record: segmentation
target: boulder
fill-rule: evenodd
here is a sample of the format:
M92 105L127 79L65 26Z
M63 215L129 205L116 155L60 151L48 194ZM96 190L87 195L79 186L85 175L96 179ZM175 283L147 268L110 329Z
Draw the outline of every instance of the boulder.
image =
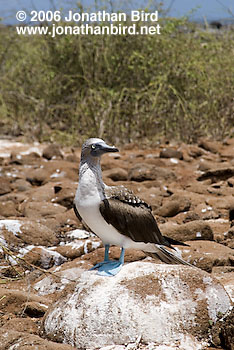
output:
M26 179L29 183L35 186L40 186L48 182L50 178L50 174L48 170L47 170L42 167L35 169L28 171Z
M215 141L211 141L203 139L204 140L200 140L199 144L197 145L207 151L211 152L212 153L218 153L221 146L221 143Z
M58 252L48 248L42 247L39 246L32 249L27 253L24 255L24 259L29 263L35 265L33 266L38 266L44 269L48 269L55 265L56 266L63 264L67 259L62 255Z
M54 185L54 192L55 196L52 200L53 203L56 203L61 205L69 209L73 208L73 204L77 186L77 183L71 181L67 182L66 181L62 181L57 183Z
M30 218L39 218L43 217L46 218L50 217L54 217L59 214L62 214L66 212L66 208L63 206L56 203L41 202L37 202L33 201L35 202L30 202L26 203L23 212L24 216Z
M149 262L134 262L125 264L119 274L112 278L98 276L95 271L86 271L82 273L76 284L69 284L58 301L51 306L45 315L43 324L44 334L48 339L69 344L78 348L91 348L124 344L136 341L140 335L142 344L156 343L155 345L173 346L177 345L180 349L188 349L188 344L195 349L203 347L208 343L210 322L215 325L219 319L228 312L232 302L220 283L211 278L209 274L201 270L186 266L179 266L159 265Z
M182 160L183 158L183 153L180 151L170 148L165 148L161 151L160 152L160 158L174 158Z
M17 191L22 192L30 190L32 187L32 185L27 181L23 179L18 179L12 183L12 188Z
M4 216L5 217L18 216L20 215L16 208L16 204L11 201L7 201L3 202L0 202L0 215Z
M202 181L204 180L211 179L212 182L216 182L222 180L226 180L228 179L234 175L234 167L229 167L225 168L221 168L209 170L205 172L197 178L198 181Z
M10 159L9 164L24 165L32 165L36 163L40 159L40 155L36 152L31 152L27 154L18 153L14 151L13 151L10 156Z
M34 187L33 186L27 197L26 202L32 202L30 201L41 202L50 202L53 197L54 199L54 183L50 182L46 184L36 188Z
M73 347L68 345L62 344L58 344L51 341L46 340L36 335L9 329L2 329L0 332L0 350L12 349L12 350L16 349L25 350L33 349L38 350L77 350Z
M160 229L164 235L183 242L185 241L192 240L212 240L214 239L212 230L209 224L204 221L200 220L193 220L195 221L191 221L184 224L178 225L174 223L170 223L170 222L160 225Z
M48 160L54 159L57 158L63 158L63 156L59 146L55 144L52 144L48 146L43 150L43 152L42 156Z
M3 242L5 246L15 250L15 249L19 249L27 244L34 245L39 245L50 246L54 245L59 242L53 231L52 231L47 227L35 221L27 220L28 219L19 218L19 220L0 220L0 237Z
M104 179L105 177L109 178L114 181L126 181L128 179L128 175L127 171L121 168L114 168L112 169L111 169L103 171L103 175Z
M214 325L212 326L211 331L211 336L212 342L215 346L215 348L220 348L222 345L222 349L233 350L234 348L234 329L233 325L234 315L234 308L232 308L227 314Z
M61 245L56 248L56 252L57 252L63 256L70 259L74 259L88 253L89 252L91 252L96 249L102 245L102 243L98 238L94 237L87 239L80 239L74 240L71 242Z
M27 303L32 302L40 304L44 309L48 308L48 305L50 301L46 298L30 293L26 291L16 290L12 289L8 289L0 287L1 310L2 311L6 312L4 311L10 312L13 314L20 314L24 313L25 307Z
M167 200L156 212L158 216L159 215L165 217L172 217L178 214L178 213L188 211L191 205L191 201L187 198L183 197L173 198L173 196Z
M170 180L175 180L176 178L174 172L166 168L161 167L157 167L153 165L142 163L136 163L130 170L128 175L129 179L129 180L134 181L140 182L150 180L166 180L166 181Z
M46 171L50 173L50 177L51 181L58 182L56 181L68 180L77 181L78 179L78 164L74 164L73 162L69 162L64 160L52 160L49 162L45 162L43 166Z
M0 187L0 196L11 192L11 188L9 179L6 177L1 176Z
M196 266L208 272L211 272L214 266L232 266L234 259L234 251L230 248L218 243L204 240L205 241L188 241L189 247L180 247L179 249L183 251L183 258L187 261Z
M230 187L234 187L234 175L233 177L229 178L227 182Z
M35 322L31 319L29 318L16 317L9 319L2 327L2 331L3 329L8 330L14 330L20 332L25 332L39 335L39 331L37 326Z
M201 148L195 145L192 145L188 146L188 155L192 157L193 158L197 158L204 155L206 152Z

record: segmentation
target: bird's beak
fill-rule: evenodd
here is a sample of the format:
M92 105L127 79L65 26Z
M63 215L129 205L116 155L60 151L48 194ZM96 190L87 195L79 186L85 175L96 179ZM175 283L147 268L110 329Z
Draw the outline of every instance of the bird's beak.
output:
M119 151L116 147L107 145L106 143L103 143L99 144L99 149L104 153L115 152L119 152Z

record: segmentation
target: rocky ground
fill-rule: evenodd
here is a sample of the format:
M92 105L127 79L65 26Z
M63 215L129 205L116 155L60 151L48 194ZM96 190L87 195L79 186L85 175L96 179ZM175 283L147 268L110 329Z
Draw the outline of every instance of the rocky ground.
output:
M187 243L190 247L179 247L182 257L200 269L181 266L170 266L162 264L140 251L130 250L126 252L126 264L118 276L110 278L104 278L86 270L104 257L101 241L91 233L76 219L72 206L77 185L80 149L62 148L55 145L25 145L18 142L0 141L0 324L0 350L11 349L27 350L33 348L41 350L64 349L92 349L96 347L108 350L139 349L204 349L208 346L234 350L234 325L230 299L234 297L234 139L228 139L222 143L202 140L196 145L167 143L151 149L142 150L133 144L122 147L119 154L107 154L102 158L103 179L109 185L123 185L131 189L140 197L150 204L163 234ZM111 257L118 259L120 251L118 247L111 247Z

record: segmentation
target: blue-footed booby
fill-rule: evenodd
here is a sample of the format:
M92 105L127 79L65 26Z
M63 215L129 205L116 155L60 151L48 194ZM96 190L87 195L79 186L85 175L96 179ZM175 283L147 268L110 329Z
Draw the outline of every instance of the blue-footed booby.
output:
M74 202L74 209L77 216L82 221L102 240L105 247L105 252L104 261L97 264L91 269L98 269L98 274L102 275L111 276L116 275L121 268L124 262L124 254L126 248L139 249L150 253L150 255L156 256L166 263L191 265L164 247L174 249L171 244L180 245L185 245L185 244L164 236L161 233L154 217L150 206L123 186L109 186L105 185L102 179L102 175L100 161L101 156L108 152L118 152L117 148L107 145L102 139L96 138L90 138L82 145L79 173L79 181ZM122 249L119 261L113 261L109 260L109 249L110 245L116 245L121 247Z

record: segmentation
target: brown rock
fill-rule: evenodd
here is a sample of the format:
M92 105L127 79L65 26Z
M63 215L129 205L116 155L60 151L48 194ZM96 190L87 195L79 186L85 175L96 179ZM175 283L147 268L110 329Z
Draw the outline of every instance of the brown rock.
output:
M41 247L35 247L27 253L24 257L25 261L36 266L38 266L44 269L48 269L55 265L56 266L63 264L66 260L63 255L59 254L59 252L57 251L47 249L49 248Z
M234 175L234 167L229 167L231 168L226 168L214 169L206 171L204 174L200 175L197 179L198 181L202 181L207 179L211 179L212 182L216 182L222 180L226 180Z
M0 196L0 202L12 201L16 206L19 211L20 211L20 207L19 209L20 204L26 200L27 200L28 196L28 193L24 192L26 193L19 192L21 193L14 192L13 192Z
M46 169L42 168L37 168L39 169L31 170L29 171L27 175L26 180L30 182L33 185L40 186L43 184L44 184L49 181L50 177L50 175L48 171Z
M189 145L189 150L188 152L189 156L194 157L192 158L197 158L205 154L206 152L201 148L195 145L191 145L190 147Z
M32 152L28 154L20 154L16 152L12 152L10 157L10 161L9 164L26 165L32 165L36 163L40 159L40 155L36 152Z
M55 193L54 192L54 183L52 182L50 182L37 188L32 188L27 197L27 202L33 202L31 201L42 202L51 202L51 199L54 198Z
M34 334L39 334L39 330L37 325L36 324L33 320L29 318L16 317L11 319L10 319L3 325L2 330L4 329L7 330L14 330L20 332L24 332ZM0 336L1 338L1 334Z
M191 201L189 199L181 197L177 198L177 200L175 196L172 196L164 203L162 207L161 207L155 212L159 215L165 217L172 217L176 215L181 212L188 211L191 205Z
M234 308L232 308L226 315L214 325L212 325L211 331L211 335L212 343L217 347L223 346L222 347L223 349L232 350L234 349L234 329L233 325L234 315Z
M159 188L155 187L152 187L146 190L145 189L143 190L138 194L137 195L143 200L151 206L154 213L156 214L158 208L162 206L163 194L161 190Z
M56 252L57 252L70 259L74 259L79 257L95 250L99 247L103 245L99 238L93 237L92 237L88 239L79 239L73 240L73 241L60 246L56 248Z
M59 146L55 144L52 144L48 146L43 150L43 152L42 156L47 159L50 160L53 158L53 159L58 158L63 158L63 156Z
M220 149L221 145L220 143L214 141L202 140L201 140L198 145L202 148L212 153L218 153L219 149Z
M74 164L73 162L69 162L64 160L52 160L49 162L45 162L43 166L45 170L49 172L50 176L50 181L54 181L55 182L65 180L63 179L68 180L77 181L78 179L78 164Z
M201 219L199 215L195 212L193 211L189 211L184 218L183 221L185 223L192 221L199 220Z
M182 160L183 158L183 153L177 150L170 148L165 148L161 151L160 152L160 158L176 158Z
M183 251L183 258L187 261L196 266L208 272L211 272L214 266L228 266L232 265L232 262L234 258L234 251L231 249L220 244L215 242L205 241L188 241L189 247L182 247L179 249Z
M4 217L18 216L20 215L16 208L16 204L10 201L5 201L7 202L0 202L0 215Z
M80 160L80 156L79 158L76 154L72 153L74 154L68 154L65 159L65 160L69 162L73 162L77 164L79 164Z
M1 196L10 192L11 192L11 188L9 179L4 177L0 176L0 196Z
M213 232L215 241L220 242L225 239L226 239L227 231L229 230L230 226L230 224L228 220L224 219L217 219L213 220L213 219L207 221L211 228Z
M50 302L51 301L47 298L30 293L26 291L22 291L10 289L2 288L0 286L0 299L1 311L8 312L16 315L21 313L24 312L25 306L26 303L31 302L35 302L40 304L47 305L47 307Z
M64 344L60 344L41 338L37 335L27 333L23 332L19 332L14 330L8 329L2 329L0 332L0 350L6 350L12 348L12 350L13 350L12 345L15 349L26 350L34 349L37 350L75 350L77 349L69 345Z
M48 306L43 304L36 301L30 301L32 302L27 302L23 305L24 307L24 313L30 317L35 318L39 318L43 316L44 316L45 312L48 310Z
M179 225L172 223L168 223L160 225L160 229L164 235L183 242L191 240L213 240L213 233L211 228L209 224L201 220L196 220L180 225Z
M129 180L140 182L150 180L164 180L168 181L171 180L175 180L176 177L173 171L164 168L156 167L153 165L142 163L137 163L130 169L129 174Z
M232 205L231 207L230 205L229 212L229 220L232 221L234 220L234 205Z
M0 220L0 229L1 235L4 239L9 247L13 249L19 248L27 244L37 245L52 246L59 242L58 241L53 231L52 231L47 227L35 221L30 221L24 218L20 218L17 220Z
M70 227L81 227L81 224L77 218L73 209L74 208L72 208L61 214L58 214L54 216L55 221L56 219L57 225L57 226L60 225L62 231L69 231L70 229ZM56 230L56 227L55 228ZM58 230L58 227L57 228Z
M148 154L144 160L145 163L156 166L157 167L166 167L166 162L160 158L158 158L158 156L150 154Z
M103 177L106 177L112 179L114 181L126 181L128 179L128 175L127 171L121 168L115 168L111 169L103 171Z
M230 187L234 187L234 177L230 177L232 178L229 178L227 182Z
M218 219L220 217L220 213L218 211L214 210L214 208L210 206L207 206L204 202L198 205L197 205L194 211L199 215L201 219L205 220Z
M209 196L206 201L208 205L214 208L219 209L223 209L228 210L233 207L234 207L234 196L230 195L222 196L223 197L219 197L212 195L214 196Z
M198 170L204 172L205 172L213 168L214 166L213 162L205 161L204 160L203 158L202 158L198 166Z
M52 200L53 203L56 203L61 205L69 209L73 208L73 204L75 196L77 185L78 184L70 181L69 182L69 183L64 182L56 183L54 186L54 190L55 196Z
M22 158L22 156L16 152L14 150L12 153L11 151L10 160L9 164L15 164L19 165L23 164L21 160Z
M18 179L12 183L11 187L15 190L21 192L27 191L31 189L32 187L32 185L27 181L23 179Z
M26 217L34 219L37 218L43 217L47 218L49 217L53 217L58 214L62 214L62 213L66 212L66 208L63 206L56 203L40 202L29 202L25 204L24 210L23 212Z

